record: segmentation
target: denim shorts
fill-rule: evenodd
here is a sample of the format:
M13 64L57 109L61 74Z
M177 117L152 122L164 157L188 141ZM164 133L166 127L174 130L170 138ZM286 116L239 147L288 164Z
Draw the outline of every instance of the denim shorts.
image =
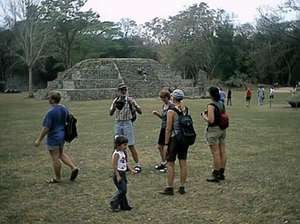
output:
M49 151L58 150L62 150L64 146L64 143L62 143L57 145L51 146L53 145L47 145L47 150Z
M133 124L131 120L127 121L117 121L115 125L115 135L123 135L128 138L128 145L131 146L135 144L135 139L134 135Z

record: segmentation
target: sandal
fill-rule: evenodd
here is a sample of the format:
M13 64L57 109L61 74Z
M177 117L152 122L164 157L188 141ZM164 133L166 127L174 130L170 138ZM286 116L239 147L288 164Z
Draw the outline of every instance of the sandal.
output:
M78 167L77 169L76 167L73 171L72 169L70 180L73 181L75 180L78 175L79 171Z
M61 182L53 178L50 179L46 182L49 184L51 184L59 183Z

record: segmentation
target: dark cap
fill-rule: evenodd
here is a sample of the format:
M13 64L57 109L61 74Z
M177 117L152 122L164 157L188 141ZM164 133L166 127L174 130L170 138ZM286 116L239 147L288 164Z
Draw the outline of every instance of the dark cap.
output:
M123 89L128 87L124 84L126 83L120 83L118 86L118 90Z

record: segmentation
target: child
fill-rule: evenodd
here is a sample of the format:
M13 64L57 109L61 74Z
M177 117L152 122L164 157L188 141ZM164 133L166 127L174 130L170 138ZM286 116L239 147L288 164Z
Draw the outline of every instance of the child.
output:
M126 151L127 146L128 142L128 139L124 136L119 135L115 137L115 151L113 152L112 159L113 177L113 181L118 190L115 194L111 200L110 204L111 208L114 212L116 212L120 210L130 210L133 208L129 206L126 195L127 191L127 184L126 171L129 170L133 173L137 173L136 171L128 166Z

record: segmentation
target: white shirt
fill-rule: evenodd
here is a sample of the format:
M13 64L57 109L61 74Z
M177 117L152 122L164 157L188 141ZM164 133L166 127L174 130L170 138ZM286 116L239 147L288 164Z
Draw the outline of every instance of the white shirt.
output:
M127 163L126 156L124 152L125 151L119 151L115 150L112 156L114 159L114 157L117 153L119 156L117 163L117 170L120 171L126 171L127 169Z

